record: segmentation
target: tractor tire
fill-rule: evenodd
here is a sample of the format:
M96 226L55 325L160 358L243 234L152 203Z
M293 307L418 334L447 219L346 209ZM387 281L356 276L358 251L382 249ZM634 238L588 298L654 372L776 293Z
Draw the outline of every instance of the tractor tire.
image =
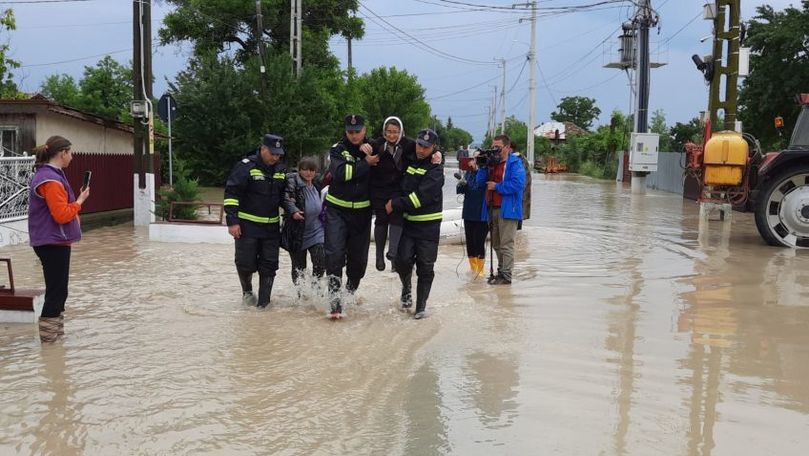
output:
M756 203L755 218L757 229L765 241L770 245L795 248L809 248L809 164L801 163L783 170L766 181L762 186Z

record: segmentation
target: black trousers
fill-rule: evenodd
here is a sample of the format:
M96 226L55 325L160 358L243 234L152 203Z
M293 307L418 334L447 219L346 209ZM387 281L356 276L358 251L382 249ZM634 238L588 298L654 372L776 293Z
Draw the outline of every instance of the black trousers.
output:
M58 317L65 309L65 303L68 296L68 290L71 248L70 246L47 245L43 246L34 247L34 251L42 264L46 287L45 300L41 316L47 318Z
M417 277L416 312L425 310L434 277L434 266L437 259L438 241L417 239L404 232L398 247L396 267L403 287L402 296L408 295L411 288L412 272L415 263Z
M356 290L366 271L370 241L371 217L371 209L338 209L327 205L327 220L325 230L325 245L326 271L329 278L329 291L335 293L340 289L342 280L342 270L345 265L347 279L346 288L350 291Z
M260 275L268 277L274 277L278 268L279 260L280 237L264 238L257 238L242 236L235 240L235 262L237 270L240 274L251 274L258 271Z
M467 257L485 258L485 243L489 228L487 221L474 221L464 220L464 225L467 253Z
M295 252L290 252L291 265L292 271L291 271L293 283L297 285L299 278L303 275L303 271L307 268L307 253L308 251L312 264L313 272L312 270L313 277L319 278L323 276L325 269L325 253L323 244L315 244L308 248Z

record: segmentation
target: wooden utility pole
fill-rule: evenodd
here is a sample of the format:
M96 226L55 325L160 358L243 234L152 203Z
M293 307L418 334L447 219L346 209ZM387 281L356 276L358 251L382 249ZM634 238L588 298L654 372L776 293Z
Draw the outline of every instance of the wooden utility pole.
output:
M154 119L152 105L152 63L151 0L133 0L133 145L133 180L137 181L133 189L133 202L134 224L138 226L148 225L154 221L155 180L154 175Z
M133 99L151 108L152 90L152 82L151 9L150 0L133 0ZM138 187L142 189L146 187L146 180L145 173L154 173L153 154L153 116L149 108L146 118L135 118L133 126L134 130L134 160L133 164L134 172L138 174Z

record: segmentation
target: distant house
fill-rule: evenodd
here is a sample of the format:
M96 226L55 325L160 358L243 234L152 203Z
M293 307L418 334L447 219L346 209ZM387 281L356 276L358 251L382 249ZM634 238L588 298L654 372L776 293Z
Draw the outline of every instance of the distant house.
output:
M545 122L534 129L535 136L540 137L544 137L551 140L565 141L569 136L581 135L587 132L572 122L559 122L553 121L551 122Z
M28 99L16 100L0 100L0 177L6 176L0 196L0 226L11 221L19 221L27 216L27 188L32 160L32 150L53 135L63 135L72 142L73 160L66 172L69 181L75 190L81 188L84 170L93 170L92 193L82 210L83 214L133 208L133 168L134 133L132 126L115 120L98 116L52 102L44 96L37 94ZM154 155L155 170L160 170L159 156ZM158 185L160 172L156 171L155 176Z

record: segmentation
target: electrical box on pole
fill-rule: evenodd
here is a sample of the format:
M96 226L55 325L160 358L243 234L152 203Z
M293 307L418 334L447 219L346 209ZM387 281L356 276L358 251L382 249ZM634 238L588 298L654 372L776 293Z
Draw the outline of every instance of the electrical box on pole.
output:
M659 135L652 133L632 133L630 140L630 147L629 170L635 172L653 172L657 171L659 147Z

